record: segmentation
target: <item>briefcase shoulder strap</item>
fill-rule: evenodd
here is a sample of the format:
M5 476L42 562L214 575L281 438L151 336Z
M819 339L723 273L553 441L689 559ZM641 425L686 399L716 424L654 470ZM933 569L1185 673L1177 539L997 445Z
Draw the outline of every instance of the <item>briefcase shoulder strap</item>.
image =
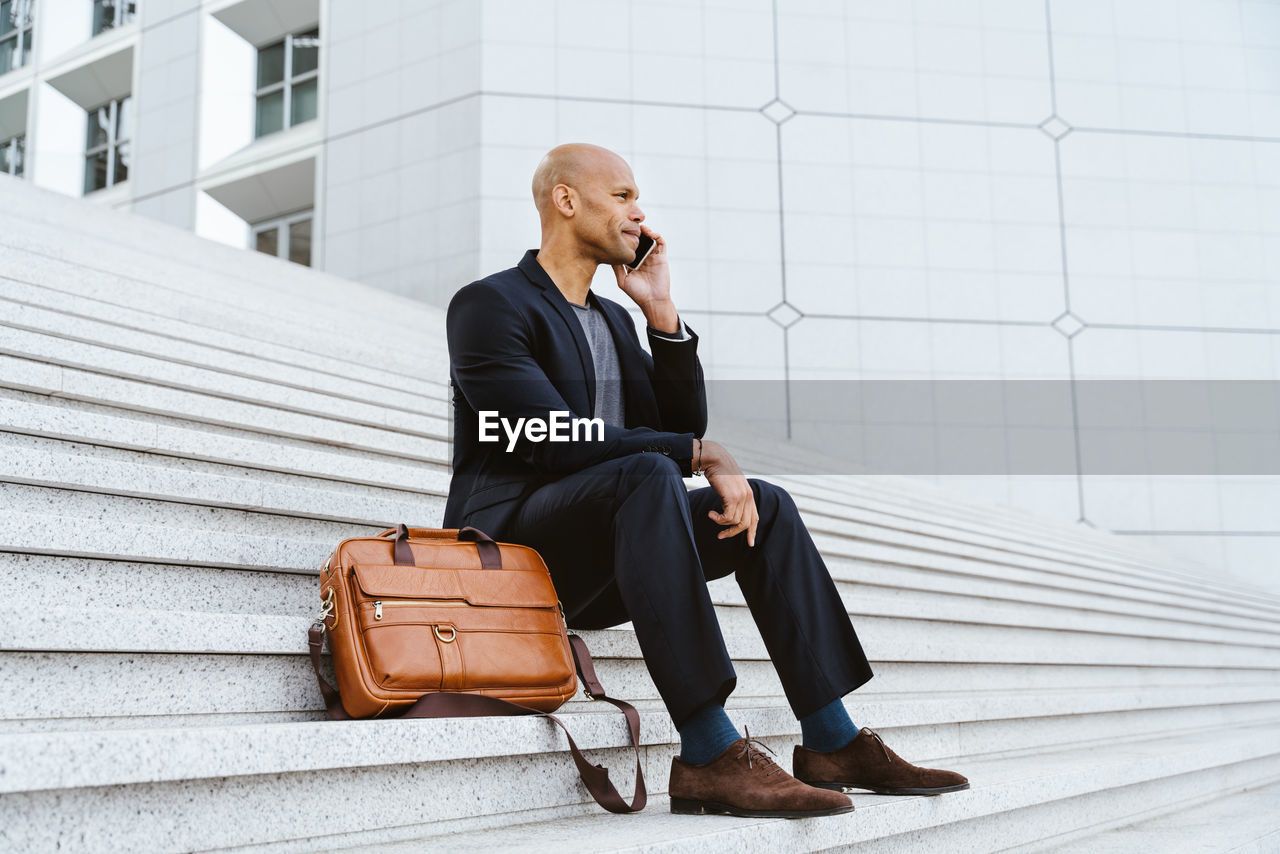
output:
M608 777L608 771L604 766L591 764L579 749L564 723L556 716L493 696L445 691L426 693L396 717L419 718L540 715L551 719L565 732L575 764L586 788L599 805L613 813L641 812L647 801L639 747L640 725L638 712L630 703L608 696L597 677L585 642L576 634L568 634L577 670L587 695L594 700L603 700L616 706L626 718L636 759L635 793L631 804L627 804ZM321 653L327 632L323 623L316 623L307 632L310 658L330 719L350 720L342 706L339 693L321 674Z

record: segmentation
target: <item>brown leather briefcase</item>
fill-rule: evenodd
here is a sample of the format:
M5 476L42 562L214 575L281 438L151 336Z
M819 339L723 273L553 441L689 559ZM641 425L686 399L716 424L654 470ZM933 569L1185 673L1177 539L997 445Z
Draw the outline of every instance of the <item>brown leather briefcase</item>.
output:
M321 610L309 632L310 657L331 719L383 717L459 717L497 715L543 715L564 729L578 770L590 794L607 810L618 813L642 811L646 801L639 749L639 716L633 705L608 696L597 678L583 639L570 633L547 566L535 549L519 544L499 543L475 528L448 529L412 528L402 524L374 536L342 539L320 572ZM636 755L636 782L633 802L628 806L608 779L607 768L587 762L560 719L551 714L576 693L579 675L588 699L609 701L625 714ZM327 634L337 685L335 690L321 675L321 649Z

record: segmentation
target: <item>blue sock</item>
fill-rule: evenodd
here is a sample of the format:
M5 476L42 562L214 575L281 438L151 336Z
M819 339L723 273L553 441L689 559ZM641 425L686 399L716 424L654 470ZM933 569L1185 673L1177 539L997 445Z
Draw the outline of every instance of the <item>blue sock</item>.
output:
M847 745L857 734L859 729L851 720L844 707L841 698L836 698L832 702L810 714L799 719L802 730L802 745L806 748L819 751L832 751Z
M699 765L708 763L715 759L734 742L742 737L730 720L721 704L713 700L701 707L678 728L681 739L680 761L690 764Z

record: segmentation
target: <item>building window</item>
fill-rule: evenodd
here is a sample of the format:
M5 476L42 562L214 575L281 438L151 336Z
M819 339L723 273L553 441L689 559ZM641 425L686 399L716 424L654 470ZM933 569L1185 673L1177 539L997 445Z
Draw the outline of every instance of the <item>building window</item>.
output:
M317 106L318 56L319 44L318 27L304 32L288 35L281 41L259 48L257 62L257 80L255 138L316 118Z
M258 223L253 226L253 246L256 250L307 266L311 266L311 236L313 212L310 210Z
M34 0L0 0L0 74L19 68L29 62L32 48L32 33Z
M24 169L25 135L20 135L0 142L0 173L5 173L16 176L22 176Z
M130 95L106 103L88 112L88 131L86 145L86 163L83 189L86 194L127 180L130 161L130 143L132 127L132 104Z
M92 35L97 35L108 30L123 26L133 20L136 12L136 0L93 0L93 20Z

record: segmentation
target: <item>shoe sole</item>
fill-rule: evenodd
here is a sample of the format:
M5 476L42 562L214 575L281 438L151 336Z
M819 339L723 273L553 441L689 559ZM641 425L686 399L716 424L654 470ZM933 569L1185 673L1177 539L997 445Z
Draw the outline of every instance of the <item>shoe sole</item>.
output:
M846 788L853 788L866 790L876 794L891 795L933 795L969 789L971 784L965 783L947 787L925 788L891 788L875 787L854 783L824 782L817 782L801 780L808 785L821 788L842 791Z
M824 810L760 810L743 808L712 801L704 801L675 797L670 798L670 812L678 814L725 814L746 817L768 817L799 818L825 816L840 814L852 811L855 807L851 804Z

